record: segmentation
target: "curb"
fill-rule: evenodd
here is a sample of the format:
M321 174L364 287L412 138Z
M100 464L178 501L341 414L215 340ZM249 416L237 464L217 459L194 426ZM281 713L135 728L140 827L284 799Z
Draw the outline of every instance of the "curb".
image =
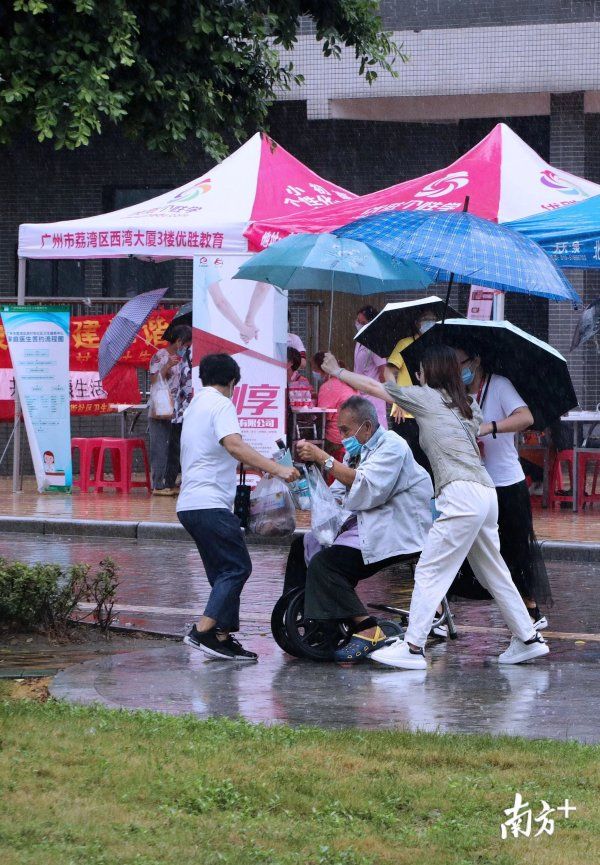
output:
M0 516L0 533L20 533L48 535L102 537L122 538L132 540L180 541L189 538L185 529L179 523L144 521L140 522L124 521L50 519L37 517L26 517ZM564 541L542 540L540 544L545 559L559 561L592 562L600 562L600 543L579 543ZM290 537L262 537L254 535L248 535L246 539L248 546L258 546L289 547ZM294 536L304 535L308 529L297 529Z
M91 520L30 517L0 516L0 533L22 533L40 535L60 535L68 537L77 536L122 538L132 540L156 540L171 541L190 540L188 534L181 524L173 522L160 522L144 521L140 522L124 521ZM262 537L248 534L246 541L249 546L260 546L289 547L290 537ZM302 535L308 530L299 528L294 535Z

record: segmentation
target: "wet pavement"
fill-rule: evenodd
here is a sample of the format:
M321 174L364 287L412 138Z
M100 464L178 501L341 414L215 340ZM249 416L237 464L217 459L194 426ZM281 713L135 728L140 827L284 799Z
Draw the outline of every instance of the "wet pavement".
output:
M178 643L98 658L66 669L53 681L52 694L77 702L98 702L111 706L152 708L172 713L192 712L203 718L215 715L242 716L254 722L308 724L330 727L355 726L369 728L398 727L427 730L507 733L532 737L573 738L590 742L600 741L600 562L548 561L556 606L549 611L551 656L538 662L514 668L500 668L495 659L508 642L508 635L492 602L457 602L452 605L460 637L455 641L433 645L428 652L431 667L427 674L390 670L369 662L354 668L296 660L284 654L271 640L269 624L272 607L281 592L287 550L274 547L253 547L254 573L244 592L242 606L243 642L260 653L259 664L244 664L205 660L201 654ZM96 562L110 554L120 566L121 582L118 593L119 624L123 627L139 627L162 633L183 634L201 609L209 591L195 546L184 542L130 541L124 539L13 535L0 535L0 555L24 561ZM381 573L361 585L364 600L407 606L411 589L410 571Z
M395 671L368 661L356 668L292 659L282 653L268 638L252 637L246 643L261 654L257 664L204 660L202 654L181 644L118 656L70 668L56 678L50 692L56 697L80 703L94 703L130 709L149 708L173 714L192 713L203 719L214 716L243 717L253 722L305 724L328 728L398 729L519 735L531 738L577 739L583 742L600 742L598 715L600 684L598 663L557 660L503 669L494 661L501 642L496 637L464 637L449 646L438 645L429 652L430 671Z

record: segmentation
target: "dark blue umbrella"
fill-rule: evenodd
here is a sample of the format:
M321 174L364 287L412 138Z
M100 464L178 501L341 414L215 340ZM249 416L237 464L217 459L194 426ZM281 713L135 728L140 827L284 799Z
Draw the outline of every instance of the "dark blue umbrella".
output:
M167 292L169 288L160 288L136 296L126 303L113 318L100 342L98 355L99 375L101 380L105 378L132 343L141 328Z
M413 261L434 272L434 282L451 282L454 276L463 282L560 301L581 302L573 287L548 256L536 243L512 230L468 213L446 213L398 212L380 214L364 218L337 229L333 233L341 237L359 240L396 258Z

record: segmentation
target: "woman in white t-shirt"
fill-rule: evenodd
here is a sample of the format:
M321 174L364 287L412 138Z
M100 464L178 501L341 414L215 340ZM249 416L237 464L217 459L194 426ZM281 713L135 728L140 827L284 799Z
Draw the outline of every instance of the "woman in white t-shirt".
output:
M499 513L498 521L501 553L508 566L514 583L523 598L536 629L541 630L547 627L547 618L540 612L539 605L551 604L552 598L547 572L538 542L535 538L529 493L515 442L515 434L533 425L533 415L509 379L486 371L479 355L464 349L455 349L461 365L463 381L482 409L484 423L480 430L483 463L494 483L498 495Z

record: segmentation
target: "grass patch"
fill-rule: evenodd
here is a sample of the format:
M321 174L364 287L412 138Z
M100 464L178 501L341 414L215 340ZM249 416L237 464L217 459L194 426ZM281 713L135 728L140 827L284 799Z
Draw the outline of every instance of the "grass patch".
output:
M473 736L271 728L222 719L205 721L146 712L129 712L9 699L11 685L0 683L0 836L0 861L5 865L38 865L42 853L45 865L199 865L267 863L274 865L465 865L585 865L600 861L600 748L564 743ZM518 790L539 814L543 798L554 808L568 798L578 809L567 821L558 814L554 836L500 840L500 825Z

